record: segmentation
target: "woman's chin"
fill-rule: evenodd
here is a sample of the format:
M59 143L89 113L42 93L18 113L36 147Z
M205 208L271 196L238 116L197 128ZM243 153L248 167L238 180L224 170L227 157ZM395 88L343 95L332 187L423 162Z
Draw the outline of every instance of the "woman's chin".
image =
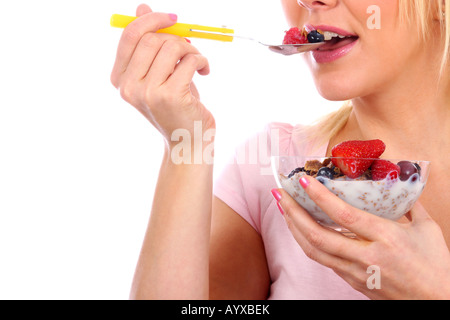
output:
M318 93L325 99L331 101L345 101L350 100L356 97L357 96L355 92L353 92L347 88L343 88L338 85L333 85L335 86L326 86L325 88L320 86L317 87Z
M323 66L307 61L310 68L312 78L319 94L325 99L331 101L346 101L366 94L370 87L368 82L373 83L372 79L366 77L366 72L362 73L357 70L351 70L349 66L341 67Z

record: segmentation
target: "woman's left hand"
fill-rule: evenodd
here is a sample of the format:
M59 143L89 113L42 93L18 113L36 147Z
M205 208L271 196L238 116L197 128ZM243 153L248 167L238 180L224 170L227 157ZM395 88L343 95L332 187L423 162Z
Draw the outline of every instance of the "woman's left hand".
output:
M354 288L372 299L450 299L450 254L440 228L431 218L421 204L417 203L407 215L409 222L401 223L381 218L353 207L337 197L313 177L305 177L300 183L313 201L338 224L356 234L357 238L349 238L335 231L321 226L282 189L278 190L278 199L288 226L294 237L308 257L332 269Z

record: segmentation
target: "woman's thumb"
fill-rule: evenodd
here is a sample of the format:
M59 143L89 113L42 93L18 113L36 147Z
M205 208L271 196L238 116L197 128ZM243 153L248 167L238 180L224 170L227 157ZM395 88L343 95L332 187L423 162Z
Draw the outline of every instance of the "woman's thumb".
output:
M147 5L145 4L141 4L137 7L136 12L136 16L139 17L145 14L152 12L151 8Z

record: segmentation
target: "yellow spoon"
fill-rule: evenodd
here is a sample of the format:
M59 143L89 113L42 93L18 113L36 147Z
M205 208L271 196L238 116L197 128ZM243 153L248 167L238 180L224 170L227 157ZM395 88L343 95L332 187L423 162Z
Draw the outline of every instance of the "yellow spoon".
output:
M234 29L210 27L193 24L177 23L170 27L158 30L157 33L166 33L176 35L182 37L188 37L199 38L229 42L233 41ZM135 17L117 14L113 14L110 23L112 27L124 28L133 21L137 19L137 17Z
M235 35L233 29L211 27L193 24L176 23L176 24L170 27L158 30L157 33L167 33L183 37L189 37L206 39L230 42L235 38L239 38L258 42L273 51L285 55L289 55L315 50L325 43L324 42L299 44L286 44L276 45L266 44L252 38ZM137 17L128 16L117 14L113 14L110 23L112 27L124 28L133 21L137 19Z

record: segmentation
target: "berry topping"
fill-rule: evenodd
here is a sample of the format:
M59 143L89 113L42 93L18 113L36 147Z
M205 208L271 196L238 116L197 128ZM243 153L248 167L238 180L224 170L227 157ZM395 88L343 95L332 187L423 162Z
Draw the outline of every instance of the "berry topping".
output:
M416 173L420 173L419 170L418 165L414 163L412 163L408 161L401 161L396 164L399 166L400 170L400 179L401 181L405 181L409 179L412 175Z
M325 35L316 30L312 30L307 36L307 39L309 43L317 43L325 41Z
M320 169L319 170L317 174L317 177L322 177L327 178L332 180L334 179L335 171L332 169L328 167L323 167Z
M382 141L377 139L378 140L370 140L366 141L354 140L342 142L334 147L331 152L333 157L332 162L336 166L341 170L341 172L350 178L355 179L362 175L372 164L374 159L379 157L385 151L385 145ZM341 158L350 158L348 159L339 159Z
M286 30L285 38L284 36L283 44L303 44L308 43L307 35L306 31L302 30L300 30L296 27L294 27L287 31Z
M371 166L372 180L377 181L385 179L388 175L391 180L394 180L398 178L400 174L401 170L400 166L397 165L389 161L385 160L375 160L372 164Z
M299 167L295 169L288 175L288 179L289 178L293 177L296 173L303 172L305 171L304 167Z

